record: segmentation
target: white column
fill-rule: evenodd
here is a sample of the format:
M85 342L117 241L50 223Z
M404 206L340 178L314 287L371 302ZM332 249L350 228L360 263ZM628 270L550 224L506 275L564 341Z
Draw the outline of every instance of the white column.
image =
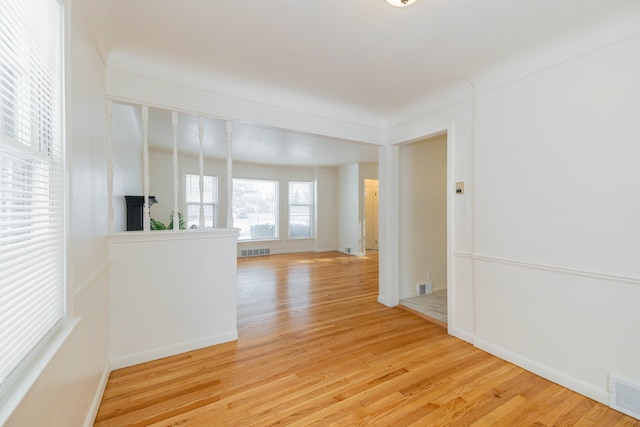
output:
M199 216L199 230L202 231L205 229L205 222L203 202L204 182L204 163L203 148L204 126L204 119L202 116L198 116L199 140L199 182L200 209Z
M227 229L232 229L233 227L232 193L233 189L232 179L233 175L232 170L232 141L233 123L229 121L226 121L227 151L227 219Z
M177 112L172 112L173 140L173 183L174 197L173 220L173 230L179 230L179 213L178 205L179 183L178 160L177 136L178 114Z
M108 232L113 234L114 228L114 217L113 192L113 170L112 137L112 100L106 100L107 142L107 173L108 195Z
M144 196L143 219L143 231L150 231L150 217L149 194L150 181L149 174L149 158L148 135L149 118L148 113L148 106L142 106L143 137L143 186Z
M379 148L378 164L379 170L379 279L379 291L378 302L391 307L398 305L399 301L399 211L399 190L399 149L397 145L387 144Z

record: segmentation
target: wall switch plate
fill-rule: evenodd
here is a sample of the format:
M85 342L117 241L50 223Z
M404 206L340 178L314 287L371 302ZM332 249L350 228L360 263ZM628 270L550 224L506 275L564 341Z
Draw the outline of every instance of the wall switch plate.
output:
M456 194L464 194L464 182L457 182L456 185Z

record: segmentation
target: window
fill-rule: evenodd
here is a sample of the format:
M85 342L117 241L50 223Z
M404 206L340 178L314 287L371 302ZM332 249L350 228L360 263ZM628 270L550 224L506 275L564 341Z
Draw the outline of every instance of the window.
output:
M234 226L240 229L239 236L239 240L273 239L278 237L277 222L278 190L278 183L274 181L243 179L233 179L233 200Z
M310 182L289 182L289 238L307 238L312 236L312 218L313 196L313 184Z
M6 390L9 384L35 356L62 324L65 316L65 292L64 265L65 259L64 230L63 115L62 25L63 7L57 0L4 0L0 4L0 119L0 342L0 395Z
M200 175L187 174L185 177L185 196L187 215L187 228L191 229L195 229L199 228L200 210ZM217 177L213 176L203 176L203 204L205 224L205 228L216 228L217 224L218 186Z

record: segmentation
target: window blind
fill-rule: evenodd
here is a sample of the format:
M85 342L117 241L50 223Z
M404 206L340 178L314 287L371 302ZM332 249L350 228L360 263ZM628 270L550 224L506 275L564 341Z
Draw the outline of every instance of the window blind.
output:
M63 99L62 47L63 39L63 6L56 0L1 0L0 5L0 395L46 343L47 338L61 325L65 314L64 291L64 236Z

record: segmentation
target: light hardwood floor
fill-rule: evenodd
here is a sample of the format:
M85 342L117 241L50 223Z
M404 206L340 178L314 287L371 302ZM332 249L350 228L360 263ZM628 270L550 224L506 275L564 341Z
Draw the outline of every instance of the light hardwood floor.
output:
M378 285L377 256L361 258L335 253L323 253L238 259L238 306L239 340L116 371L111 374L96 420L95 426L270 426L274 425L423 426L473 425L478 426L536 426L569 425L592 426L640 426L640 422L483 352L447 334L443 328L398 308L389 308L377 303Z
M446 327L448 321L447 312L447 289L434 292L432 294L413 297L406 299L400 301L400 306L428 320L434 321L441 324Z

